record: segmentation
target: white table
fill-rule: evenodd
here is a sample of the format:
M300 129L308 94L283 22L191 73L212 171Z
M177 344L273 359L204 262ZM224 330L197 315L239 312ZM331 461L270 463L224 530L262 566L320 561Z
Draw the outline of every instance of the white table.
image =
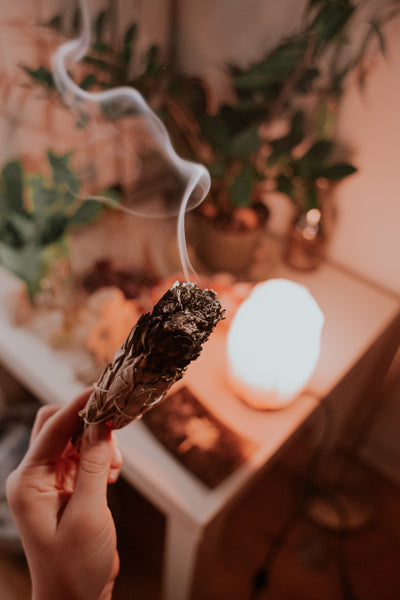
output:
M224 346L224 328L218 328L207 344L202 355L189 369L182 383L191 387L199 398L233 429L256 442L258 447L252 457L216 488L210 490L182 467L158 442L140 421L117 432L124 460L123 477L166 516L163 592L165 600L189 600L199 557L204 548L211 548L213 537L228 507L276 453L285 442L316 408L321 400L331 396L338 403L343 396L343 390L336 399L335 392L352 371L359 373L364 356L369 356L368 369L380 360L387 345L399 331L399 298L351 276L326 263L316 272L304 274L278 266L272 275L290 278L306 285L314 296L325 314L321 356L306 391L284 410L272 412L259 412L248 408L231 393L226 383L223 366ZM30 331L10 323L7 306L13 291L20 285L14 278L0 269L0 362L43 402L68 402L84 388L75 378L74 371L80 359L79 355L63 350L54 350ZM351 388L351 395L357 395L360 377L356 376Z

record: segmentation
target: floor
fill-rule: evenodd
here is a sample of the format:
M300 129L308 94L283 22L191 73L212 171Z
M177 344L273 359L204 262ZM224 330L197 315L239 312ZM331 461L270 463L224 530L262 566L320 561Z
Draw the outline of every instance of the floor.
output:
M368 520L358 528L351 530L332 530L311 519L307 499L315 497L315 490L304 482L309 479L311 459L315 452L306 431L290 442L267 474L252 487L232 510L226 523L213 570L209 580L211 591L202 600L375 600L399 600L400 593L400 490L375 471L352 459L347 463L349 476L346 485L363 482L363 502L370 510ZM164 518L124 482L120 481L110 492L110 504L118 526L121 563L121 570L112 600L159 600ZM0 586L2 600L28 600L30 596L29 580L23 557L0 551ZM328 495L329 505L332 506L332 497Z

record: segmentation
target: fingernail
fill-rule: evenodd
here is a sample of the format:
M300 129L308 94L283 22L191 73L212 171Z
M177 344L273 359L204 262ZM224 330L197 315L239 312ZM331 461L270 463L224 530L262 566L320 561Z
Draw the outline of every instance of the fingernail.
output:
M113 461L117 464L121 463L123 462L123 458L121 453L119 449L117 448L113 450Z
M105 423L101 423L97 424L88 426L86 433L89 443L94 444L111 439L111 430L109 426Z
M108 482L111 483L115 483L117 480L119 476L119 472L117 471L113 471L109 473Z

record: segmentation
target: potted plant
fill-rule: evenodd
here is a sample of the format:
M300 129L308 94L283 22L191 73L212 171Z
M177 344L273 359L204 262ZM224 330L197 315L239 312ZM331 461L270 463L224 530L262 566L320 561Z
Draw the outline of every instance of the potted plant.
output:
M207 103L208 91L204 82L195 78L191 79L182 77L168 88L161 114L178 152L190 160L200 162L206 166L211 176L211 187L208 196L200 206L189 214L189 240L193 243L197 256L206 267L213 271L228 271L238 274L244 272L249 265L263 233L270 212L261 197L261 184L265 178L263 165L258 156L263 143L257 123L241 116L232 105L221 105L215 114L210 114Z
M178 71L170 58L166 66L156 45L148 49L140 74L131 70L131 61L134 56L137 28L135 24L129 25L123 36L122 50L117 52L107 36L107 26L112 19L111 11L107 10L99 13L94 19L93 28L95 35L89 54L83 58L83 65L78 75L77 84L89 91L124 85L133 86L142 93L150 106L164 122L178 154L186 158L207 165L213 182L210 194L196 215L198 220L192 229L191 241L200 243L209 232L213 242L207 241L203 254L199 245L199 252L205 264L215 269L242 270L248 266L269 214L269 210L260 199L257 186L263 179L262 169L256 157L262 143L255 120L241 117L232 106L221 106L216 114L208 114L206 83L196 78L187 77ZM41 85L53 99L55 87L50 70L42 64L38 69L24 65L23 70L33 84ZM108 106L102 106L104 118L114 120L126 115L111 114ZM57 17L49 25L58 27L61 19ZM239 253L235 256L240 240L244 240L244 249L239 248ZM219 256L220 262L215 266L210 262ZM227 242L221 239L226 232L228 237ZM214 248L222 243L223 249ZM86 124L79 121L78 125L82 127ZM225 264L225 256L229 259L229 263Z
M324 255L334 219L333 192L337 183L356 172L357 168L347 160L332 160L332 155L338 147L332 139L312 137L303 126L304 117L303 113L294 113L288 135L270 141L271 151L267 162L266 177L273 181L274 189L288 197L294 207L294 216L288 229L284 251L284 259L292 266L305 270L317 268Z
M67 257L66 234L71 227L88 223L98 216L102 208L100 203L91 199L83 201L79 199L80 182L70 165L71 155L57 155L48 150L47 159L50 175L25 172L21 160L11 160L4 165L1 172L0 187L0 261L3 266L17 275L25 282L30 299L33 300L40 288L40 283L49 265L61 256Z
M185 118L178 121L167 110L165 116L175 139L186 142L181 146L184 155L204 163L208 167L212 180L210 194L203 204L193 212L197 222L192 234L199 256L209 267L239 272L246 270L257 242L248 240L262 230L274 201L269 191L277 191L287 196L295 208L295 219L289 226L285 255L288 262L300 268L315 268L324 254L330 226L328 214L332 212L332 193L338 183L358 170L350 160L351 150L343 147L336 141L336 126L341 100L350 73L357 74L361 90L371 66L370 59L374 40L385 53L384 25L399 14L398 2L391 0L381 3L368 20L364 33L352 41L354 30L360 19L364 19L362 6L349 0L309 0L305 8L300 28L295 34L282 40L257 61L244 68L230 66L232 88L235 99L230 105L220 106L216 114L208 114L206 83L196 81L197 87L187 94L187 84L179 89L175 100ZM281 135L273 135L276 122L284 123L287 130ZM240 249L239 240L244 240L250 255L245 259L245 249ZM190 144L190 134L198 136Z
M351 37L364 7L349 0L310 0L305 8L299 32L281 41L265 55L245 69L232 70L234 88L238 99L237 110L244 114L263 115L264 129L263 135L267 156L264 174L268 189L282 193L289 198L295 209L295 217L289 227L285 252L285 259L294 266L302 268L316 268L324 253L327 240L328 216L332 208L332 192L338 182L355 173L357 169L348 159L350 151L341 147L336 140L336 126L341 101L349 74L357 74L361 90L369 73L372 42L376 40L381 51L385 53L384 25L399 14L398 4L392 0L381 3L369 19L364 33L354 42ZM286 122L286 130L283 135L275 136L270 125L277 121Z

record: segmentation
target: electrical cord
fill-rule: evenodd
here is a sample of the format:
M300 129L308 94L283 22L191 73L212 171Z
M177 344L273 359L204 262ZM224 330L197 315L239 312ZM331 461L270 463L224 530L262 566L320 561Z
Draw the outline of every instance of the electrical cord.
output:
M266 589L269 583L271 569L283 542L287 534L296 521L302 514L306 503L310 493L310 490L313 486L312 481L318 466L319 461L325 447L329 442L329 425L331 417L329 404L322 402L319 406L323 414L323 420L319 439L309 461L307 470L304 479L304 484L298 504L286 520L271 542L264 558L260 565L254 573L251 582L251 586L249 600L256 600L261 592Z

